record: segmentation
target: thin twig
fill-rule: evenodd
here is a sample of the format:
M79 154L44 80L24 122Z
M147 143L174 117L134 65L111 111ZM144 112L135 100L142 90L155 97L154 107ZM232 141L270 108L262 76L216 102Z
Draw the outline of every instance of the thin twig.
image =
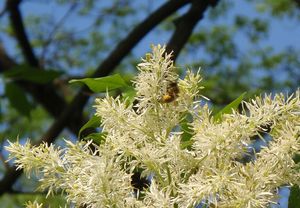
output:
M193 30L197 24L203 17L204 13L207 9L208 7L212 7L216 6L219 0L203 0L201 1L197 0L193 0L192 5L188 11L182 16L178 18L175 22L176 29L172 36L167 45L166 52L167 53L173 52L172 57L173 60L175 61L183 47L187 42L192 33Z
M35 55L32 47L29 41L25 28L23 21L21 12L19 8L19 4L21 3L21 0L7 0L6 4L6 8L8 9L10 16L10 22L19 45L21 48L23 55L28 63L29 64L34 67L38 68L39 64L38 60Z
M72 13L76 8L78 4L77 3L73 3L70 7L66 12L63 17L59 20L53 28L52 30L49 34L42 49L41 56L41 60L44 60L44 58L48 50L48 47L54 39L55 34L58 30L64 23L67 19Z

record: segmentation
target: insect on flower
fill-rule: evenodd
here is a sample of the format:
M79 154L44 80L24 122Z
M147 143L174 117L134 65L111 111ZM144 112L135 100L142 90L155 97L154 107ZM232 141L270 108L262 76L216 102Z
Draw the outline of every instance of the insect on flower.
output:
M172 82L168 84L167 90L166 94L162 96L161 102L164 103L169 103L175 100L178 96L179 92L179 88L177 83L176 82Z

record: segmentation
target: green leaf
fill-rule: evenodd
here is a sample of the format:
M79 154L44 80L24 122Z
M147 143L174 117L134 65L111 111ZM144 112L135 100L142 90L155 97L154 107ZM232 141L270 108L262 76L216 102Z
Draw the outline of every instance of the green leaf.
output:
M186 141L190 140L190 139L193 135L192 129L190 128L191 126L192 118L191 114L187 114L184 118L180 123L181 131L183 131L183 133L181 139L182 141Z
M30 112L33 108L33 106L29 101L25 93L20 87L13 83L7 83L5 87L5 94L7 97L12 107L16 109L19 113L28 117L30 117Z
M181 142L180 146L182 150L183 149L188 149L193 145L194 141L192 140L187 140L189 141L185 141Z
M58 77L63 73L58 71L52 70L39 70L37 69L24 64L16 66L11 70L5 72L4 75L4 76L8 78L12 78L15 80L23 80L30 81L36 83L43 84L51 82L53 80Z
M79 133L78 137L80 138L82 131L86 130L84 129L92 128L96 128L100 127L101 122L101 118L97 116L93 116L87 123L83 125L79 131Z
M181 148L184 149L188 149L192 146L193 142L191 139L194 134L194 133L190 127L191 127L190 125L192 121L192 116L191 114L187 114L184 118L180 123L181 130L183 133L181 137Z
M300 161L300 154L296 154L293 156L293 160L295 163L299 163Z
M288 208L300 208L300 188L296 185L292 187L291 186L289 200L288 204Z
M130 87L126 87L126 88L122 94L122 96L128 103L132 103L135 99L136 93L136 91L133 87L129 86Z
M106 91L118 89L118 88L129 87L129 85L127 85L124 79L118 74L114 74L109 76L97 78L92 78L76 79L70 80L69 83L81 83L86 84L89 88L91 90L96 93L101 92L106 92Z
M5 194L0 197L1 205L1 207L11 208L22 207L26 207L23 205L29 201L36 201L39 203L43 203L43 207L64 207L68 205L68 204L65 197L61 194L55 195L51 195L47 197L46 196L45 194L41 194L29 193L28 194L24 193L18 193L14 194Z
M106 132L101 132L99 133L92 133L85 137L84 140L92 140L93 142L94 143L98 145L99 145L104 142L107 134Z
M246 92L243 93L237 98L226 106L221 110L214 116L214 121L216 122L221 121L222 117L222 115L227 114L229 114L233 112L231 111L237 109L239 105L242 101L244 97L246 94Z

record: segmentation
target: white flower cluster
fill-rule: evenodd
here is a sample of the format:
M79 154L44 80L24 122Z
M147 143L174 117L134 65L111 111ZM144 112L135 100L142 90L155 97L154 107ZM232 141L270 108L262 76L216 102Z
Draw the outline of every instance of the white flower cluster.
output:
M51 193L57 190L64 190L68 200L78 206L84 206L92 208L107 207L151 207L155 208L168 207L195 207L200 203L216 207L255 207L265 207L277 199L277 188L283 185L299 185L299 165L292 159L300 151L300 91L287 98L281 94L273 96L258 97L250 102L243 102L244 112L234 111L230 114L223 115L221 119L216 121L206 105L199 105L201 88L200 84L201 78L199 74L188 71L185 79L180 79L176 73L170 55L165 55L165 47L155 46L152 53L147 55L138 66L140 72L134 82L137 93L135 106L129 105L119 97L115 98L107 96L103 99L96 99L96 115L101 117L103 130L107 135L104 142L98 146L81 142L74 144L68 141L65 149L56 149L45 144L33 148L28 142L23 146L17 143L9 143L10 158L16 158L15 163L27 173L33 171L41 177L41 188ZM273 139L258 153L254 152L254 160L244 163L241 158L248 154L254 137L264 138L263 134L268 134ZM141 170L143 175L151 180L149 187L135 195L131 183L133 171Z
M40 204L35 201L33 202L28 201L30 202L28 202L25 204L26 208L42 208L43 206L42 202L41 204Z

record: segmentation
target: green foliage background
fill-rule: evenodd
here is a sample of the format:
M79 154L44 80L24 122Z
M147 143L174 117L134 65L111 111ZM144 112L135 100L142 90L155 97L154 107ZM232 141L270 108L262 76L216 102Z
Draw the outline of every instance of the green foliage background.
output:
M69 104L78 90L80 85L70 84L70 80L79 79L91 76L99 66L111 52L140 22L167 1L149 1L127 0L97 1L93 0L79 1L54 0L50 1L38 1L24 0L19 4L28 38L38 61L38 66L30 63L26 57L26 52L23 51L10 19L11 9L6 9L4 0L1 6L2 10L0 21L0 43L1 47L0 60L0 91L1 95L0 108L0 148L2 161L0 166L1 176L5 173L7 166L4 162L8 154L3 150L7 139L13 141L18 138L22 141L27 138L38 141L58 117L46 110L24 87L20 87L20 82L29 82L41 85L51 84L59 95ZM300 13L300 2L296 0L257 0L251 1L219 0L215 8L210 8L206 11L183 48L177 62L179 72L183 75L187 66L196 69L200 67L205 78L203 83L205 87L203 94L211 99L212 104L222 107L239 97L242 93L247 92L245 99L263 92L291 92L299 87L300 79L300 69L299 46L297 42L291 45L289 39L296 36L285 30L284 36L275 40L279 42L272 42L272 33L287 28L283 25L288 23L288 27L299 27ZM122 75L125 81L121 83L114 79L122 87L112 92L116 95L123 93L131 94L130 81L136 71L135 65L139 62L141 56L150 49L150 43L166 44L176 28L176 21L186 12L188 5L167 18L151 31L125 58L115 69L108 69ZM17 181L12 190L6 190L5 194L1 192L0 204L6 207L20 207L28 200L38 197L39 201L43 201L43 194L31 194L37 184L30 183L22 177ZM89 93L90 99L84 110L84 116L89 117L93 114L92 104L94 96L103 96L103 93ZM61 138L70 138L76 140L77 135L66 129L57 138L56 143L61 144ZM63 203L63 197L57 196L46 200L54 208ZM8 70L3 64L7 58L5 54L15 63L14 67ZM292 195L290 207L299 207L300 202L296 196ZM39 67L43 67L44 71L36 71ZM291 31L299 33L300 28ZM90 134L91 139L96 134ZM100 86L102 92L104 86Z

